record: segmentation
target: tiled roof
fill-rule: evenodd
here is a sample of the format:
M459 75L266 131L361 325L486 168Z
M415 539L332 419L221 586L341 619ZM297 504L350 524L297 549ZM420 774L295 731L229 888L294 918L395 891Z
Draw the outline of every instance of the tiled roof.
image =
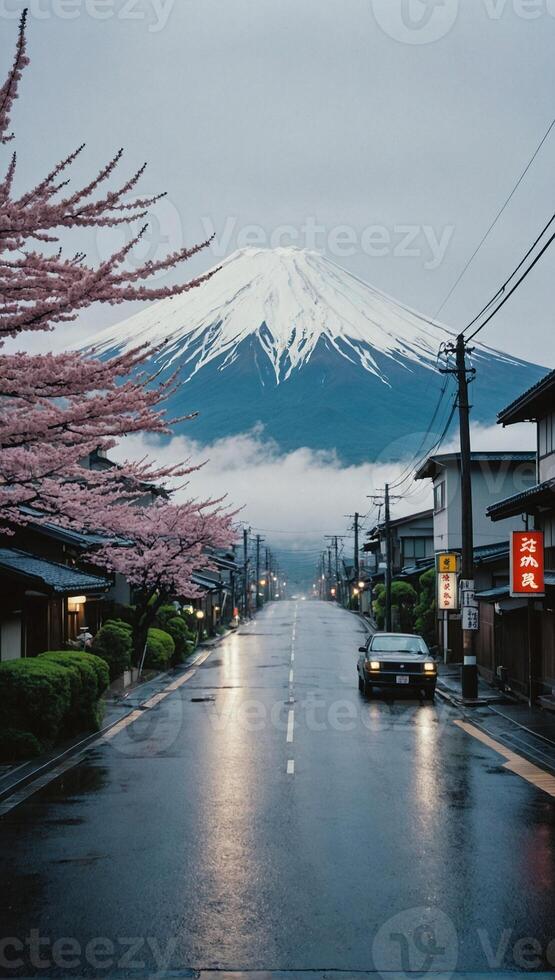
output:
M228 588L219 577L213 576L206 572L201 573L193 572L191 579L195 585L208 591L219 591Z
M509 554L509 541L491 544L474 547L474 564L481 564Z
M0 571L34 582L57 595L65 595L98 593L103 592L110 588L111 584L109 579L78 570L74 568L50 561L16 549L0 548Z
M504 425L513 422L530 420L533 416L535 409L544 405L546 401L552 405L555 397L555 370L553 370L524 392L498 414L498 421Z
M536 484L526 490L499 501L487 508L486 514L494 521L523 512L530 512L527 508L535 509L540 506L550 506L555 507L555 479L551 479L540 484Z
M477 451L471 453L471 463L488 462L513 462L517 463L533 461L536 457L536 453L531 451L497 452ZM436 474L438 468L444 467L447 463L460 461L460 451L448 453L431 455L424 461L415 474L415 479L433 478Z

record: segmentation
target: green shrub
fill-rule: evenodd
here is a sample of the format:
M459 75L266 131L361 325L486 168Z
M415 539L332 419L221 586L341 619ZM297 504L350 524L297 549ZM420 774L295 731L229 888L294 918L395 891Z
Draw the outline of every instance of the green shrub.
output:
M423 573L419 578L420 590L419 598L415 608L416 619L415 628L423 637L429 646L433 646L436 642L437 636L436 585L436 570L432 568Z
M163 670L168 667L175 652L175 644L173 639L170 634L160 629L154 628L149 628L145 661L145 667Z
M417 594L411 583L400 581L394 581L391 586L391 594L393 618L397 620L400 632L412 633L414 629L414 617ZM373 608L379 630L385 628L385 586L381 583L376 586Z
M121 619L109 619L104 622L104 626L108 625L123 631L128 634L132 634L132 625L126 621Z
M5 763L12 763L21 761L39 756L42 750L42 746L38 740L32 733L9 728L0 730L0 762Z
M98 730L103 712L103 706L99 704L99 698L108 685L109 673L107 664L100 658L88 653L75 651L69 652L48 651L40 656L69 670L72 695L70 709L64 720L64 730L69 734Z
M181 618L178 611L173 604L165 604L159 608L156 614L156 627L169 632L168 627L169 621L177 618Z
M56 740L63 726L64 720L70 710L72 698L72 684L69 670L45 658L24 658L24 659L0 663L0 701L4 730L12 728L24 732L29 732L40 741L52 742Z
M166 632L172 637L175 647L175 651L173 659L176 664L182 662L191 650L192 646L190 639L189 631L185 622L180 616L175 616L168 620L166 626Z
M96 634L92 646L92 653L104 660L108 664L111 681L120 676L124 671L130 667L131 661L132 640L131 627L122 621L107 621Z

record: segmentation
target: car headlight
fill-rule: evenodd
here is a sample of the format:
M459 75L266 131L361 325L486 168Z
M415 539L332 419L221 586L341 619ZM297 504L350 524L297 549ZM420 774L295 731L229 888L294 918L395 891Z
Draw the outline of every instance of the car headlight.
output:
M380 662L376 661L370 661L369 665L371 670L379 670L380 668Z
M424 670L427 672L435 672L436 668L436 667L435 663L431 662L426 662L424 665Z

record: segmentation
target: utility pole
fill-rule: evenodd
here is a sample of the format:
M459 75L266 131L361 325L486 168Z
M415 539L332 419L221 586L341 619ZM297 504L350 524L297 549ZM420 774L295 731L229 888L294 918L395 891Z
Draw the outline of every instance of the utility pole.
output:
M341 584L339 570L339 558L338 541L343 539L346 535L325 535L325 538L332 542L331 547L334 554L334 569L335 595L336 601L341 605Z
M243 596L244 612L245 617L248 617L249 611L248 591L249 593L248 572L248 528L243 528L243 562L244 594Z
M392 566L391 543L390 518L390 505L389 484L386 483L384 493L385 509L385 533L386 555L385 586L385 632L391 632L392 628Z
M472 353L472 349L466 346L464 335L460 333L455 344L445 347L446 353L455 353L456 365L454 369L442 369L442 373L451 373L455 375L458 383L458 399L460 438L460 473L462 522L461 527L461 578L470 581L474 580L473 519L471 463L470 420L470 408L468 394L468 381L475 373L475 369L466 367L466 353ZM478 680L473 631L463 629L462 694L464 699L476 699L478 694Z
M384 490L384 520L383 524L385 540L385 562L386 566L385 571L385 615L384 619L385 631L392 632L392 588L393 566L393 559L391 537L391 517L390 510L391 500L395 500L402 499L398 496L391 496L389 484L386 484ZM379 498L372 496L373 502L378 504Z
M268 553L268 572L267 576L268 586L268 597L269 601L272 601L273 597L272 572L273 570L273 562L271 550L268 550L267 555Z
M261 596L259 595L260 583L260 551L261 543L263 540L259 534L257 534L256 539L256 608L258 609L264 604L261 600Z
M359 513L357 512L354 516L354 566L355 578L358 583L359 571Z

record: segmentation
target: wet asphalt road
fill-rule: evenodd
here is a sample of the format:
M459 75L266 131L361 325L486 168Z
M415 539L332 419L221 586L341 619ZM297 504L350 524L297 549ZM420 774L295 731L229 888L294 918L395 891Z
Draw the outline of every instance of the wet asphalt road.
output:
M189 682L110 741L93 748L85 761L0 820L2 935L17 941L3 950L3 974L141 975L154 969L373 970L433 971L548 968L554 965L555 802L503 767L500 756L452 724L459 712L446 704L364 697L358 693L355 664L364 629L356 617L326 603L289 601L267 607L257 620L221 643Z

